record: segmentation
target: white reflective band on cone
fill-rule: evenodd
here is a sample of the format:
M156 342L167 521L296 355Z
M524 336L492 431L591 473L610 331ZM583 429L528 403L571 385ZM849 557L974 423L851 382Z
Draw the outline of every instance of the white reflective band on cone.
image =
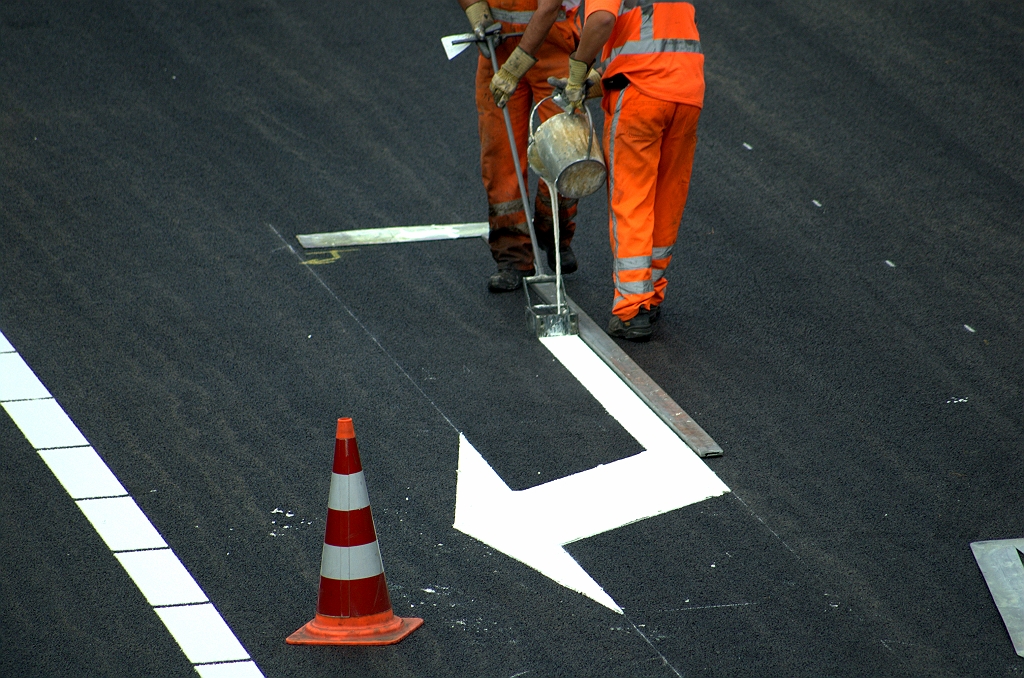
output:
M341 580L352 580L373 577L383 573L383 568L378 543L375 541L369 544L351 547L339 547L325 544L322 557L321 576L332 579Z
M370 504L363 472L359 472L345 475L333 473L332 475L328 505L330 509L341 511L349 511L361 509L369 506Z

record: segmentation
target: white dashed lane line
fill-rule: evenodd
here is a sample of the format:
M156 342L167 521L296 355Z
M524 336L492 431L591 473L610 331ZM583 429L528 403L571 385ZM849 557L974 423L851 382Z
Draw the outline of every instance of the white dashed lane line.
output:
M92 525L167 628L201 678L262 678L262 673L195 580L102 459L2 333L0 333L0 403Z

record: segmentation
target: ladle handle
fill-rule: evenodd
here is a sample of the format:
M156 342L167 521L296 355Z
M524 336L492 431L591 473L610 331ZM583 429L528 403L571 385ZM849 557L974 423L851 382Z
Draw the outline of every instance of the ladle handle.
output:
M529 123L529 143L533 142L536 129L534 126L534 118L540 106L546 101L553 98L554 94L552 94L538 101L533 107L530 114Z
M580 106L585 110L589 129L588 152L588 159L592 156L593 144L595 129L589 109L584 101Z

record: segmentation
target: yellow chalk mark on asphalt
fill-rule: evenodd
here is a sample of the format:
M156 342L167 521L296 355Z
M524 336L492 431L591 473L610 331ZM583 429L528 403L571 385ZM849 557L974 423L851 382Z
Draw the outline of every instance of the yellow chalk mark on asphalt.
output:
M327 256L304 260L302 263L306 265L322 265L334 263L340 259L342 253L354 251L358 248L345 248L341 249L333 249L322 253Z

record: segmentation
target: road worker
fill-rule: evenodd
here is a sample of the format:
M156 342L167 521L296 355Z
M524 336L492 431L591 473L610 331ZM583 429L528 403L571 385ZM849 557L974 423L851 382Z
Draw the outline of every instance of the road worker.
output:
M649 340L658 321L667 283L664 273L670 262L687 197L697 136L696 132L704 95L703 58L692 3L649 0L586 0L586 19L578 48L569 59L569 76L563 84L569 105L579 106L597 76L591 67L602 48L603 109L605 113L604 149L608 172L609 224L613 262L614 300L609 335L636 341Z
M533 105L553 92L548 77L567 77L567 56L575 49L579 34L577 11L580 0L459 0L477 37L483 37L485 29L500 21L502 33L523 32L522 37L506 39L495 49L500 72L494 73L488 49L482 42L476 77L476 97L481 145L482 176L489 203L489 245L498 270L488 279L488 287L493 293L519 289L523 277L533 271L533 251L501 106L508 106L525 184L530 116ZM541 181L533 212L538 245L546 251L549 268L554 268L555 256L551 200L546 186ZM560 255L563 274L577 270L577 261L570 245L575 227L576 201L559 196ZM563 111L549 99L538 111L539 122Z

